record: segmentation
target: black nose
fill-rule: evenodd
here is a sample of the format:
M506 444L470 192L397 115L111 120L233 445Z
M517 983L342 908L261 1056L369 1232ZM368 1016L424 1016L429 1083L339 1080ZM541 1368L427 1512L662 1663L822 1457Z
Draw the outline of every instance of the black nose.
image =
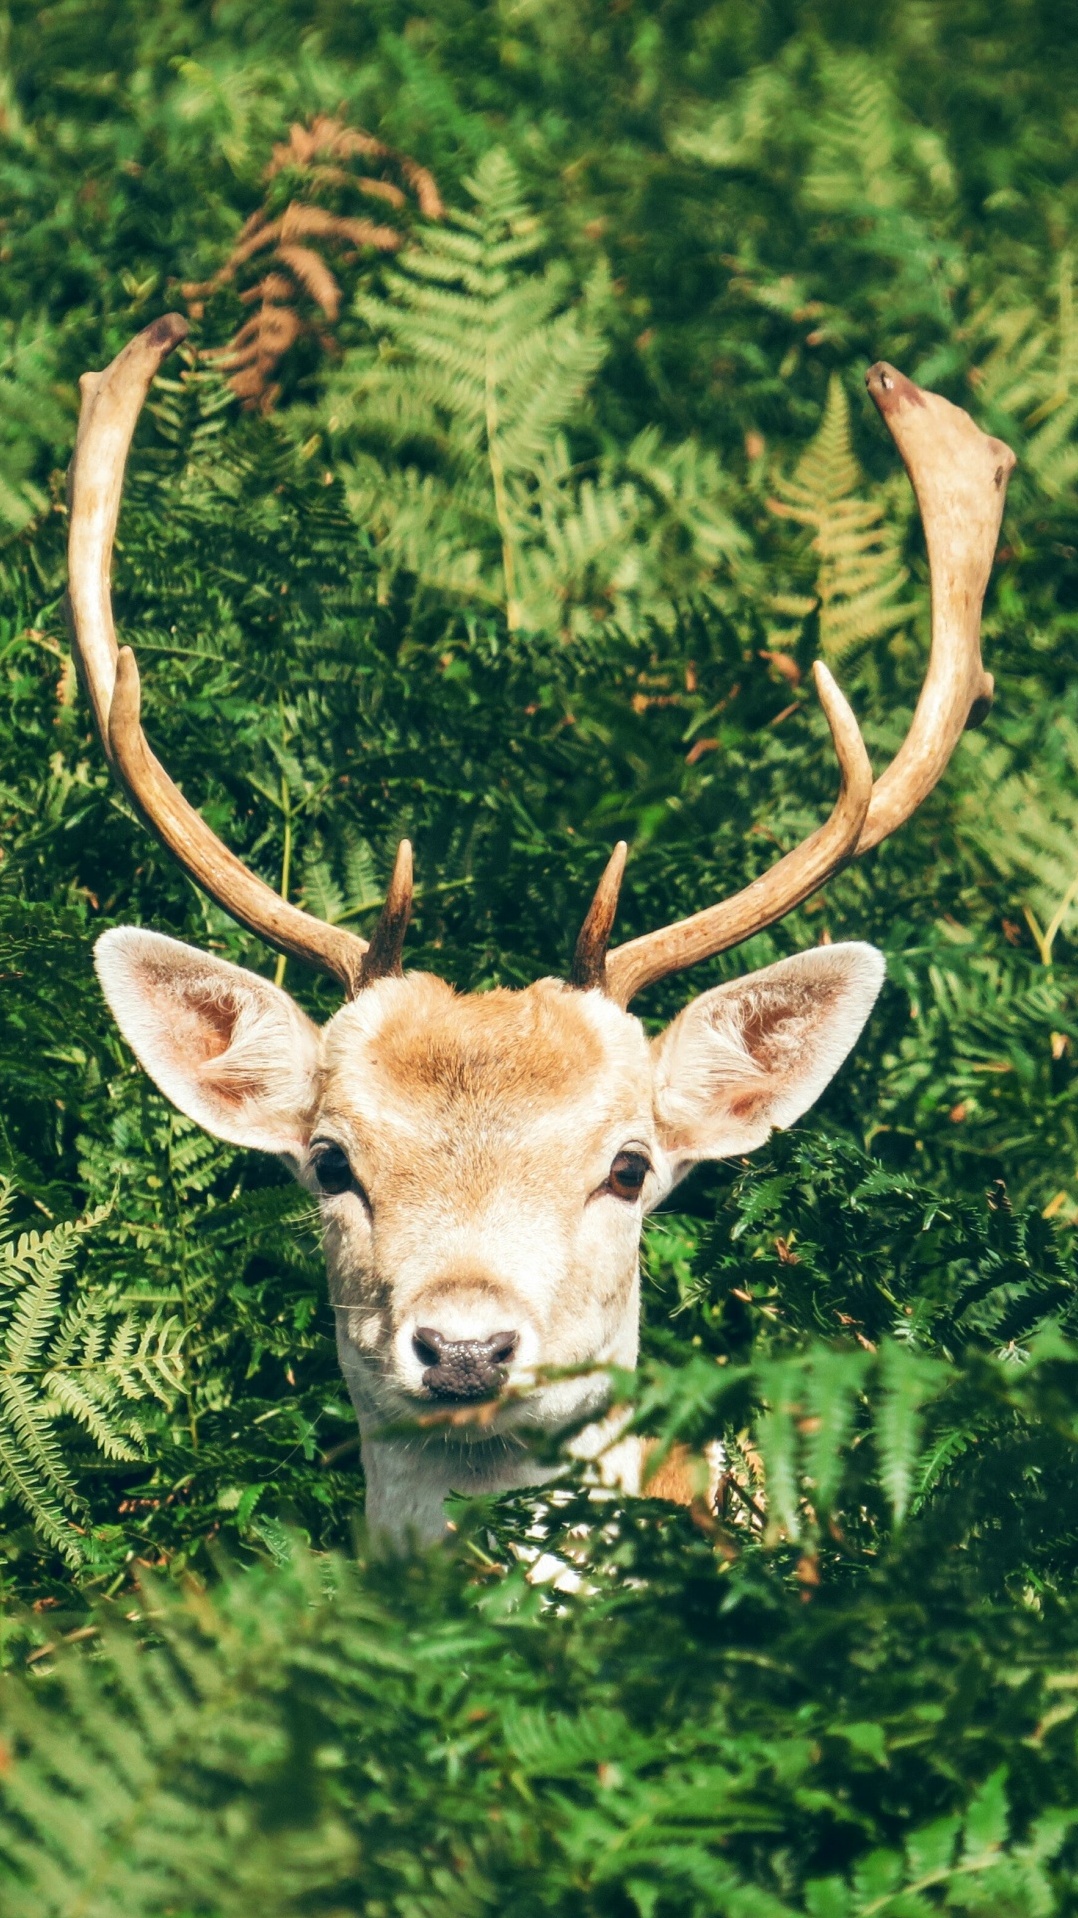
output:
M423 1384L433 1396L466 1400L483 1398L498 1390L504 1382L506 1366L512 1358L518 1345L518 1335L515 1331L499 1332L481 1340L450 1340L435 1329L422 1327L417 1329L413 1337L413 1346L417 1356L424 1363Z

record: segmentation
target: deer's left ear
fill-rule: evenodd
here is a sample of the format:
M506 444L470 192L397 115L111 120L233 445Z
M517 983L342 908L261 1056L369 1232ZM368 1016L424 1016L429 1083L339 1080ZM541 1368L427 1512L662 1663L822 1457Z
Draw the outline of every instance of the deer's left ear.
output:
M868 944L853 943L817 948L707 992L691 1003L655 1041L655 1098L659 1134L677 1180L697 1161L743 1154L764 1143L773 1128L789 1126L811 1106L841 1066L861 1032L880 990L885 970L883 957Z

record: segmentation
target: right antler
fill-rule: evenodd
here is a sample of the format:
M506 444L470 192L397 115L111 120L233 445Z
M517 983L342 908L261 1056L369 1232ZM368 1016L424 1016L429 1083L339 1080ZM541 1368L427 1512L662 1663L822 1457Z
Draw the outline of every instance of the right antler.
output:
M784 916L857 855L875 846L906 820L938 782L965 727L982 719L992 699L993 682L980 657L980 613L996 548L1008 477L1016 460L1009 446L983 433L963 411L940 396L924 391L882 361L868 371L867 387L897 445L914 488L925 531L931 583L932 635L929 667L909 732L894 760L874 785L856 721L825 666L815 665L816 684L831 730L843 778L838 799L827 824L734 897L606 952L623 857L620 846L606 871L578 943L572 978L575 984L600 987L623 1007L647 985L742 942Z
M175 313L159 319L134 338L103 373L86 373L81 379L82 405L76 446L69 476L69 568L68 609L74 649L109 763L147 824L184 869L228 914L279 950L336 976L350 997L375 978L400 972L400 955L412 897L411 847L402 841L381 920L370 945L356 934L331 926L284 900L252 872L218 839L177 788L148 746L140 721L140 680L131 649L118 649L111 608L110 566L127 454L138 417L151 384L165 358L187 334L187 321Z

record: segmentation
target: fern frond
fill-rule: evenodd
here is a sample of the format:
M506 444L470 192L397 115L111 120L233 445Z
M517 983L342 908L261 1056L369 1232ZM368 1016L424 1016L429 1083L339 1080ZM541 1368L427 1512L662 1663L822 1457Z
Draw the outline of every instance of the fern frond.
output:
M771 511L813 530L812 549L817 561L817 600L820 649L825 659L838 660L854 649L910 623L917 609L904 595L909 575L899 556L897 539L878 500L862 496L863 476L852 447L848 398L838 374L832 376L824 416L819 430L790 475L776 475Z
M1072 939L1078 932L1078 729L1069 716L1060 713L1053 725L1049 741L1055 762L1051 776L1013 771L1013 758L1004 744L978 738L970 741L970 787L960 815L960 830L1000 876L1018 884L1020 907L1033 929L1044 963L1050 963L1055 939L1061 932Z
M80 1540L64 1507L72 1500L61 1500L50 1480L36 1471L26 1455L23 1445L9 1430L5 1421L0 1418L0 1486L14 1497L31 1518L36 1529L46 1541L57 1548L70 1565L76 1566L82 1561L83 1553Z
M805 1376L805 1417L802 1428L804 1465L814 1508L821 1515L831 1511L844 1474L845 1453L854 1424L856 1409L868 1364L868 1354L863 1351L845 1351L820 1347L812 1353Z
M502 151L486 154L470 185L474 207L425 232L385 275L385 294L365 293L355 304L375 343L347 356L326 397L332 432L352 449L346 480L355 517L375 534L377 558L392 576L404 572L437 595L502 611L511 630L585 637L608 618L630 631L675 624L675 607L702 599L742 555L746 543L729 508L729 488L717 460L691 442L665 450L654 432L643 432L622 454L593 459L579 471L569 442L585 422L589 393L609 350L600 322L610 291L599 273L575 300L564 266L543 264L544 233L525 203L516 169Z
M232 392L249 408L270 411L280 393L278 374L287 351L302 338L324 340L323 324L336 324L342 304L341 266L353 262L357 248L384 255L402 246L403 228L347 211L348 204L374 199L400 217L413 194L425 220L439 220L444 209L431 173L364 131L322 114L308 124L294 123L288 141L277 144L263 176L268 190L262 206L246 220L225 263L208 281L186 283L183 289L193 319L202 319L208 300L234 286L242 302L257 309L223 346L205 350L205 361L227 375ZM358 161L379 163L394 179L358 170ZM294 195L280 205L286 185ZM260 277L250 280L251 267Z
M937 1360L887 1340L880 1350L880 1387L873 1406L879 1480L888 1497L895 1525L900 1525L909 1509L920 1452L923 1408L943 1387L947 1369Z
M758 1368L759 1389L767 1407L757 1420L756 1437L763 1464L769 1525L769 1530L776 1538L781 1530L792 1541L801 1536L801 1523L797 1421L805 1416L802 1399L803 1367L799 1358L766 1362Z
M81 1540L68 1515L82 1508L65 1456L65 1419L82 1429L106 1458L133 1459L140 1456L142 1432L130 1405L149 1396L168 1406L182 1381L182 1331L175 1320L154 1315L147 1320L121 1308L107 1289L87 1289L68 1302L63 1282L83 1238L101 1223L110 1208L105 1206L77 1221L18 1236L0 1246L0 1484L28 1513L38 1531L74 1565L83 1557ZM11 1190L6 1186L0 1197L10 1204ZM204 1156L200 1150L187 1156L197 1162Z
M925 125L917 125L902 111L892 84L875 63L859 53L839 53L828 50L821 61L821 77L826 103L818 121L813 158L804 184L807 201L823 211L845 211L856 207L891 216L912 206L924 192L946 201L954 194L954 172L943 138Z
M139 1456L139 1450L109 1414L108 1406L111 1395L106 1390L102 1392L103 1404L95 1393L90 1383L73 1372L49 1371L43 1375L42 1384L52 1402L86 1431L106 1458L134 1460Z
M1078 475L1078 312L1076 308L1073 252L1063 247L1058 256L1055 272L1055 315L1047 319L1038 305L1005 289L977 310L964 331L982 348L970 376L978 401L1012 416L1018 430L1023 468L1031 473L1043 492L1055 499L1065 497Z

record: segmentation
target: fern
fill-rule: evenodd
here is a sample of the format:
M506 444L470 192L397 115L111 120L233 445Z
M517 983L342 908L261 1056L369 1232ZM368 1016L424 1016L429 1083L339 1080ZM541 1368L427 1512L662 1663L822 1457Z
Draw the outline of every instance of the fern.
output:
M135 1460L142 1455L146 1435L132 1406L150 1396L167 1405L181 1385L181 1338L174 1320L158 1316L140 1317L106 1292L85 1291L68 1299L64 1282L82 1240L102 1224L110 1209L103 1206L79 1221L21 1235L0 1244L0 1487L26 1510L38 1532L74 1565L84 1554L74 1517L85 1509L64 1447L63 1419L81 1428L105 1458ZM0 1222L11 1208L15 1191L7 1181L0 1183Z
M314 1558L290 1545L278 1570L229 1576L214 1592L147 1587L141 1601L155 1640L148 1648L105 1618L93 1659L54 1641L39 1648L37 1677L9 1675L0 1685L0 1841L6 1918L143 1918L172 1909L233 1917L257 1908L277 1918L312 1909L424 1912L434 1918L534 1903L537 1872L547 1905L581 1910L683 1908L713 1918L731 1910L784 1918L895 1918L953 1907L980 1914L1053 1910L1077 1810L1050 1767L1032 1813L1026 1807L1039 1753L1018 1750L1013 1784L994 1750L1001 1705L976 1687L976 1653L942 1690L954 1727L932 1687L906 1675L907 1699L890 1682L893 1663L867 1614L857 1657L834 1666L825 1628L815 1643L835 1693L826 1717L807 1693L806 1636L817 1621L803 1611L782 1638L745 1636L728 1601L719 1646L708 1645L694 1684L668 1698L662 1683L620 1705L573 1700L595 1642L589 1606L564 1604L560 1630L492 1616L489 1591L418 1653L390 1607L371 1597L356 1566ZM1020 1673L1027 1706L1048 1718L1072 1672ZM827 1849L822 1837L850 1824L850 1800L877 1841ZM771 1881L778 1836L787 1873L799 1870L798 1902L778 1898ZM647 1646L655 1679L670 1681L670 1624ZM917 1804L898 1833L890 1806L899 1783ZM631 1602L618 1639L624 1656L641 1624ZM493 1589L516 1600L527 1587L511 1578ZM973 1744L980 1763L955 1778ZM535 1662L537 1628L546 1642L545 1661ZM761 1672L759 1699L741 1697Z
M55 456L68 440L71 421L70 408L58 382L54 346L44 332L5 325L0 333L0 532L6 539L49 509L49 496L46 481Z
M522 199L518 177L505 155L496 151L482 162L472 186L476 213L458 215L443 231L430 230L391 283L390 299L362 298L358 311L388 350L370 358L359 382L330 396L336 411L399 448L416 445L442 456L452 488L406 470L391 525L379 514L390 548L420 578L444 591L480 592L504 608L511 629L526 617L519 574L528 507L520 495L559 443L559 434L581 405L606 348L585 314L566 306L567 280L563 270L534 271L543 237ZM383 475L364 483L361 467L352 482L353 500L362 519L377 508L374 490ZM501 563L492 572L485 549L470 543L482 532Z
M977 309L964 329L978 356L969 375L979 404L1010 416L1018 430L1022 463L1045 494L1056 500L1068 494L1078 473L1078 446L1074 438L1078 417L1078 330L1072 249L1063 247L1056 262L1055 314L1049 319L1040 305L1005 288Z
M949 1382L946 1368L927 1356L886 1341L869 1377L867 1353L820 1348L795 1358L761 1362L756 1371L756 1387L766 1405L756 1424L756 1440L764 1468L760 1495L766 1504L772 1538L798 1539L839 1507L848 1479L848 1451L867 1394L877 1455L876 1479L884 1493L893 1524L899 1527L907 1514L915 1485L923 1497L930 1477L928 1464L923 1465L923 1408ZM944 1464L937 1447L931 1476L940 1477Z
M920 1353L905 1351L894 1343L885 1344L880 1359L881 1388L875 1410L874 1425L880 1481L886 1493L895 1525L902 1524L909 1507L922 1448L922 1412L927 1401L940 1391L946 1375L938 1362Z
M771 511L813 530L812 550L817 562L816 598L799 607L796 601L779 601L774 610L817 612L821 654L832 661L911 622L917 607L902 596L909 576L899 557L897 540L878 499L862 497L863 476L852 448L848 400L840 376L832 374L822 426L789 476L776 475ZM772 644L781 647L795 643L798 629L778 629L770 634Z
M1078 728L1068 714L1055 715L1047 745L1054 761L1050 777L1014 769L1014 755L1001 741L971 740L969 791L961 811L961 832L1003 879L1018 888L1016 904L1029 925L1043 965L1051 966L1056 939L1061 935L1072 939L1078 929L1078 798L1073 787L1078 777Z
M1049 1812L1037 1818L1024 1842L1009 1845L1012 1817L1006 1768L1001 1765L986 1779L963 1815L941 1817L909 1834L901 1851L881 1848L864 1861L847 1884L835 1878L813 1880L805 1886L807 1908L813 1918L915 1918L940 1910L939 1896L950 1906L987 1917L1002 1908L1035 1917L1056 1908L1056 1890L1050 1868L1064 1848L1073 1829L1074 1815Z
M926 192L946 203L952 198L955 186L954 170L944 141L935 130L919 124L900 110L892 83L877 64L856 53L839 54L828 49L819 64L823 107L815 128L815 147L804 185L807 202L830 213L861 207L876 218L914 207Z
M564 266L540 266L545 236L523 199L518 174L497 148L484 158L469 186L475 209L429 230L388 275L388 297L360 296L356 308L379 344L348 356L329 390L326 409L332 434L346 445L360 442L346 477L356 519L374 532L379 560L390 575L401 569L432 593L502 613L509 630L584 635L609 617L635 626L639 604L668 624L674 599L696 595L737 556L743 543L728 507L729 487L716 461L690 444L665 451L653 433L639 435L620 460L591 460L592 472L579 472L569 433L580 426L590 387L608 352L600 324L609 295L601 272L574 304ZM685 546L686 559L671 569L668 548Z
M763 1464L763 1484L772 1542L784 1534L795 1541L800 1535L798 1452L798 1422L806 1416L800 1390L804 1368L800 1358L765 1363L758 1376L758 1387L767 1404L756 1425L756 1441Z
M444 208L431 172L364 131L320 114L309 125L293 124L287 141L278 143L264 175L269 191L263 205L247 218L224 265L206 282L187 282L182 289L193 318L201 321L208 301L235 285L242 305L255 309L224 347L204 350L205 361L227 374L230 388L246 407L269 411L282 395L277 373L284 357L299 340L310 336L324 349L341 311L342 288L325 254L353 262L364 248L376 254L395 251L401 245L401 230L386 220L407 207L407 193L414 194L424 218L439 219ZM373 205L381 218L369 217Z

